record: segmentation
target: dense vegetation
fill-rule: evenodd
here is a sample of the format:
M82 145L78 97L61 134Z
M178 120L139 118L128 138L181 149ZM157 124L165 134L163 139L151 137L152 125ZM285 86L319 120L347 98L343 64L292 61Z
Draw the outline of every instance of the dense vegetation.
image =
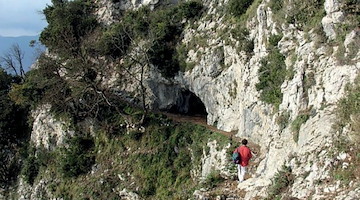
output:
M258 72L259 76L259 83L256 84L256 89L261 92L260 97L261 100L267 103L273 104L276 109L280 105L282 101L282 97L281 86L283 82L284 82L286 78L287 70L285 63L285 56L282 55L277 47L278 43L283 36L278 35L274 35L269 38L269 54L261 60L261 65Z
M25 182L32 185L42 178L51 177L48 190L58 198L69 199L120 199L118 192L125 188L138 194L144 199L181 199L190 197L199 184L195 179L196 173L191 170L198 168L205 144L213 137L226 142L226 138L218 135L198 126L174 124L163 116L147 114L144 119L144 110L138 109L102 86L98 78L103 72L103 63L99 56L105 56L113 61L125 59L125 68L135 64L142 64L137 57L127 57L129 52L134 51L133 44L142 41L146 43L140 53L148 58L145 64L154 64L165 77L172 77L179 69L178 53L175 46L180 40L185 25L201 15L203 7L199 2L192 1L152 11L145 7L138 10L123 13L121 21L108 27L100 27L92 14L93 8L90 1L67 1L53 0L51 5L43 10L49 25L42 33L40 39L55 56L41 55L37 68L28 72L22 82L12 81L8 76L4 76L6 83L6 100L14 109L20 106L33 109L44 104L49 104L57 119L65 120L74 132L74 137L69 138L63 147L47 149L30 144L24 150L21 176ZM92 131L87 128L89 119L96 125ZM135 124L134 130L129 130L128 124ZM13 169L19 172L21 163L14 163L19 167ZM9 160L8 169L14 166ZM10 83L14 84L10 92ZM7 115L8 119L16 119ZM139 130L139 124L144 128Z
M15 181L20 170L22 153L26 147L27 142L29 137L29 131L27 121L27 115L28 109L18 106L10 99L8 94L12 83L18 83L21 79L18 77L7 74L4 70L0 69L0 138L0 158L1 162L0 169L0 188L5 189Z
M212 139L227 142L227 137L209 131L202 127L188 124L179 124L173 123L163 116L159 115L151 115L148 119L145 131L134 130L129 132L121 125L121 116L111 116L117 120L109 120L107 126L99 126L94 137L75 137L68 140L69 148L61 148L51 152L39 149L37 157L30 156L26 162L30 164L23 175L31 183L38 178L51 176L49 187L55 197L69 199L97 198L102 199L121 199L117 193L125 188L138 194L145 199L179 199L190 198L194 190L200 186L195 179L196 174L194 170L201 163L200 159L203 154L205 143ZM106 129L111 125L115 131L110 132ZM215 181L210 181L206 184L215 184Z
M135 11L130 11L124 14L120 23L114 24L106 29L101 37L98 46L100 54L106 55L112 58L118 58L124 56L129 49L132 42L146 39L148 43L148 47L137 53L147 54L148 60L146 61L156 66L165 77L173 77L180 69L179 62L179 56L176 50L176 44L180 41L182 32L186 24L184 20L188 23L198 19L202 12L203 7L202 4L196 1L191 1L187 2L181 3L179 5L162 8L154 12L145 7Z
M48 25L42 32L40 36L40 40L50 51L59 55L64 58L80 56L82 52L81 47L87 35L93 31L97 26L97 22L95 16L92 15L93 9L91 1L87 0L63 1L65 0L52 0L52 5L46 7L43 11L44 14L48 23Z

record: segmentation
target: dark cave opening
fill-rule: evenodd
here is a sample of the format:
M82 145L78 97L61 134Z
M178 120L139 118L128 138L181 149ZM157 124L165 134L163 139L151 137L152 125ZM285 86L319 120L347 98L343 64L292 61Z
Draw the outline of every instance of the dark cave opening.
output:
M198 98L195 94L188 90L183 90L179 96L179 97L176 104L168 111L171 113L193 116L202 116L206 117L207 115L206 107L205 106L199 97Z

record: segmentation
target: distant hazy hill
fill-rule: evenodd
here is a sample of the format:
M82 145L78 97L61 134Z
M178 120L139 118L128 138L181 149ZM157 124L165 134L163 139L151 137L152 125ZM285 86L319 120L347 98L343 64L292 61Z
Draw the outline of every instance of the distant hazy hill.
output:
M17 43L25 54L24 59L24 63L25 71L29 71L28 70L31 65L35 60L35 48L33 48L29 46L29 42L32 40L38 40L38 37L40 36L30 36L10 37L6 37L0 36L0 56L1 56L6 52L7 52L12 45Z

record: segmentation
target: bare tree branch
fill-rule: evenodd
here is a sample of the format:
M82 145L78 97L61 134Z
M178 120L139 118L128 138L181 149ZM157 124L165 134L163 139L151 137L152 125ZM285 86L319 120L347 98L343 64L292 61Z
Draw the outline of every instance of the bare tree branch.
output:
M19 75L13 56L8 52L6 53L2 56L0 58L0 63L1 61L4 65L4 69L6 70L10 70L14 72L17 77Z
M18 65L17 67L19 71L21 77L24 77L25 75L25 73L23 65L23 61L25 53L23 52L18 44L13 44L10 49L10 53L14 58Z

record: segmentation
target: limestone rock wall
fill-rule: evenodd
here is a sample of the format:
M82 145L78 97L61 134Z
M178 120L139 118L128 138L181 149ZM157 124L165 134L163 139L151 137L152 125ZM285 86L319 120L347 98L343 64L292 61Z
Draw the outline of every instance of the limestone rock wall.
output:
M195 46L187 51L187 63L195 66L191 70L181 73L172 80L167 80L154 70L150 70L147 74L146 86L148 90L147 101L151 108L158 109L165 109L175 104L182 88L189 90L198 96L204 104L208 113L207 123L225 131L238 131L237 136L248 138L261 146L262 159L253 177L238 187L246 191L245 199L251 199L257 196L266 196L267 188L276 172L285 164L291 167L297 178L290 191L291 196L303 199L312 194L315 200L330 196L332 192L346 193L346 188L340 187L339 183L319 184L329 179L329 170L332 166L332 159L329 150L337 133L331 128L335 120L334 110L337 102L344 94L344 90L347 83L351 83L359 73L360 67L360 54L358 50L349 62L339 62L338 53L341 44L331 46L325 42L319 44L319 35L313 30L306 31L293 24L281 24L274 19L274 14L268 6L268 1L262 1L256 9L255 14L249 18L245 27L250 31L249 38L255 42L253 52L249 55L237 48L240 44L230 34L223 36L232 25L228 23L222 11L229 1L219 1L205 0L204 4L207 8L207 12L201 19L185 29L182 45ZM258 71L261 65L260 60L270 53L267 47L269 37L274 34L283 36L277 47L285 57L285 63L288 70L293 70L293 76L284 81L281 87L283 98L278 110L260 100L260 94L255 85L259 82ZM346 16L342 10L342 3L337 0L325 0L324 7L326 14L321 21L322 29L325 34L324 41L332 41L337 37L336 28L344 22ZM203 178L216 168L225 173L226 155L222 150L211 150L203 159L201 170L197 173ZM351 52L351 45L359 44L360 36L359 30L355 29L346 35L344 45L344 57ZM305 112L310 117L301 127L296 140L290 125L298 116ZM277 121L285 112L289 122L284 127L280 127ZM209 143L210 150L216 144ZM105 16L104 21L110 21ZM129 93L137 90L133 89Z
M60 145L64 144L64 140L68 137L74 135L74 131L70 130L68 123L57 119L54 116L50 111L50 105L43 105L38 108L32 112L32 117L34 121L33 123L31 136L31 140L35 147L43 147L48 150L51 150Z
M360 72L359 51L351 61L344 63L339 62L336 56L338 46L319 45L316 41L317 36L311 29L308 33L291 25L282 25L275 23L272 19L272 13L265 0L257 9L255 17L249 20L247 24L251 37L254 41L254 54L249 58L236 50L233 45L229 45L216 33L221 31L224 24L222 16L211 15L212 10L210 7L208 15L214 16L208 20L200 20L196 29L189 28L182 42L187 43L195 37L200 37L207 33L206 41L208 45L188 52L188 62L197 61L194 68L177 77L180 84L194 92L205 104L208 114L208 124L214 125L225 131L238 130L237 136L249 138L260 145L265 156L253 177L238 187L247 191L245 199L251 199L257 196L266 196L267 188L276 172L285 164L292 167L294 173L297 177L291 191L291 196L303 199L312 194L315 200L331 196L332 192L346 193L347 187L341 187L338 183L320 184L331 178L329 172L334 159L329 152L334 138L338 135L332 128L335 118L334 110L337 102L344 94L344 90L347 83L351 83ZM278 45L281 53L286 57L287 68L294 67L294 76L282 84L281 89L283 98L278 111L271 106L260 101L255 85L258 81L258 70L260 66L260 60L269 53L266 49L266 42L270 34L284 34ZM322 21L323 28L328 40L336 38L334 26L342 22L343 13L337 0L326 0L324 6L327 14ZM297 142L294 138L294 134L289 124L283 130L276 121L281 113L289 113L289 123L296 119L304 111L308 112L309 118L300 128ZM358 43L359 31L355 30L345 36L354 44ZM312 77L312 83L305 85L305 77ZM216 53L219 48L223 49L223 55Z
M155 70L149 70L146 74L147 100L150 107L156 109L165 109L175 105L182 89L190 90L202 100L208 113L207 123L225 131L237 131L237 136L247 138L261 146L262 159L254 175L238 187L246 192L245 199L252 199L257 196L266 196L268 187L277 171L285 164L291 167L296 178L288 193L293 197L304 199L310 195L315 199L345 199L348 194L354 199L359 198L359 189L347 191L356 187L356 183L351 183L349 187L341 186L338 182L330 181L329 171L333 164L334 159L329 150L337 133L331 128L336 119L334 112L337 101L343 96L346 84L352 82L359 73L360 67L360 51L357 52L350 62L338 62L337 55L340 46L319 45L316 41L317 36L312 29L306 32L291 24L280 24L274 21L272 12L265 0L258 6L254 15L245 23L250 33L249 37L254 41L254 49L251 55L238 50L239 43L230 35L225 39L221 35L228 25L221 11L228 2L207 0L203 3L209 8L203 18L186 28L182 44L191 44L195 38L202 38L205 45L195 42L195 48L188 50L187 61L195 66L190 70L180 74L172 80L166 80ZM255 86L259 81L258 73L261 59L270 53L266 46L268 38L273 34L280 34L284 35L277 46L286 58L285 62L288 69L293 68L294 73L292 78L284 81L281 87L283 98L278 110L260 100L260 95ZM73 133L66 128L66 124L56 120L48 114L48 107L34 112L34 120L32 140L37 146L43 145L48 149L63 142L64 137ZM109 0L98 0L98 17L105 24L112 24L122 10L135 9L144 4L156 5L158 1L121 1L113 3ZM195 173L203 179L213 170L219 170L224 174L228 174L226 149L217 149L217 142L208 142L209 154L204 153L201 169ZM326 14L321 23L327 39L332 40L337 37L335 27L343 22L344 14L341 10L341 3L336 0L326 0L324 5ZM277 120L282 113L288 113L289 123L296 119L302 112L307 112L309 119L301 126L296 140L289 124L284 127L280 127ZM349 46L359 44L360 33L358 29L346 34L344 55L350 52ZM127 95L134 94L139 84L133 82L117 89ZM339 154L337 160L344 164L349 155ZM138 199L126 191L120 191L127 199ZM305 84L305 77L311 77L311 84ZM336 197L331 195L338 193Z

